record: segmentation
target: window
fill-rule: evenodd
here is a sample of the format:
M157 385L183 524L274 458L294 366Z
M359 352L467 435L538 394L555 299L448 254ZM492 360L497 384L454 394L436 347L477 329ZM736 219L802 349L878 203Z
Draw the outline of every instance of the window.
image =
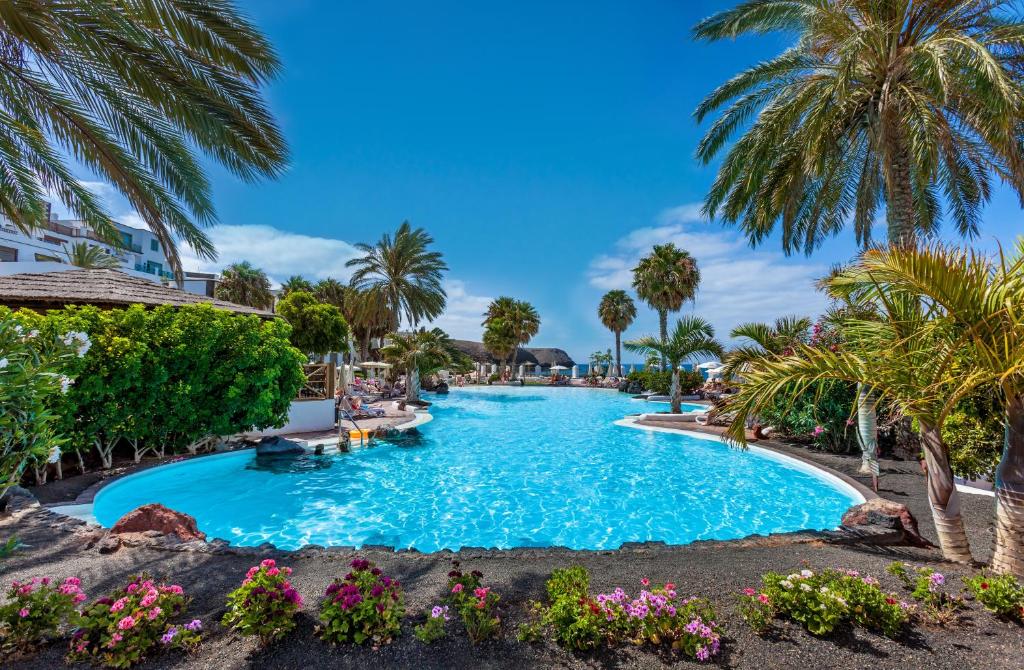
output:
M67 243L66 240L48 235L43 235L43 241L50 244L61 246Z
M57 257L45 254L35 253L34 257L37 262L53 262L62 263L61 259Z
M0 246L0 262L17 262L18 258L18 250L14 248L4 247Z
M150 243L150 247L152 251L157 252L159 251L159 244L157 240L153 239Z

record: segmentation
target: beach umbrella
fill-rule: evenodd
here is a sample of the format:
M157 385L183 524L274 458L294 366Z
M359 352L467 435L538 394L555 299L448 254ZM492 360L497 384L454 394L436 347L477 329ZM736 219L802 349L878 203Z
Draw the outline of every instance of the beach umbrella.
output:
M709 369L718 368L722 366L721 362L715 361L709 361L707 362L701 363L695 366L696 369Z

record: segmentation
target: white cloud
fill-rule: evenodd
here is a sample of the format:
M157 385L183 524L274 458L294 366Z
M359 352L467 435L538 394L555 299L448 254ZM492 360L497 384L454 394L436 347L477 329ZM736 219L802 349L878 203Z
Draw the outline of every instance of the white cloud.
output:
M751 321L769 321L786 314L817 316L827 305L827 298L813 288L815 281L828 272L827 266L763 249L751 249L741 237L706 221L700 214L700 205L690 204L666 210L657 217L657 225L633 230L618 241L613 252L596 257L590 263L587 274L590 285L599 289L631 289L632 269L654 244L671 242L687 250L697 259L702 276L695 307L683 307L711 321L721 339L727 339L729 331L740 323Z
M452 337L457 339L480 340L482 330L481 323L483 315L492 299L491 297L475 295L469 292L464 281L456 279L446 279L443 284L447 295L447 302L445 313L429 325L439 327Z

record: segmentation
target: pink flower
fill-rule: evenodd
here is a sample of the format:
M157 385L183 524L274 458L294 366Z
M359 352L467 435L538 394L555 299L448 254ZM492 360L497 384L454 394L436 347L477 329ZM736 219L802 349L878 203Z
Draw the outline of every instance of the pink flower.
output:
M478 598L483 599L487 597L488 591L490 589L484 588L478 588L474 590L474 595Z
M762 604L766 605L769 604L769 598L767 594L762 593L758 595L758 601Z
M276 576L280 574L280 570L275 567L271 568L267 570L267 575L272 577Z
M162 609L157 606L150 610L148 614L148 619L151 621L155 620L162 613Z
M123 630L128 630L132 628L136 625L136 621L131 615L125 617L118 622L118 629Z
M453 594L462 592L464 586L460 583L456 583L453 587L451 591Z
M813 435L816 437L825 432L825 430L822 426L818 425L817 427L816 425L813 431Z
M28 608L21 608L18 613L20 618L25 618L29 616L30 612Z
M110 609L113 612L117 612L123 610L126 605L129 599L125 597L114 602Z
M131 594L135 593L135 592L139 587L137 583L132 583L126 589L127 593Z
M753 588L746 588L744 589L743 590L743 594L747 596L754 596L756 592Z
M645 587L649 586L650 582L650 580L646 577L641 579L641 584Z
M114 633L111 640L110 645L111 646L123 640L123 635L120 633Z
M250 581L259 571L259 566L255 566L250 568L247 572L246 577Z
M276 566L276 563L274 559L266 559L261 562L261 566L264 567L268 568L272 568Z

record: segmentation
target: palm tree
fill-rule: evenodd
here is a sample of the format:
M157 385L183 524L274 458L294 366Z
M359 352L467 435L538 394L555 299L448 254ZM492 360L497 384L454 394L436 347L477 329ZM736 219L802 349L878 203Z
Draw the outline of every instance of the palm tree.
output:
M965 358L971 363L976 374L982 374L1001 394L1005 415L1004 449L995 477L995 522L994 549L991 563L993 570L1024 576L1024 312L1024 240L1019 239L1013 256L1007 259L1001 255L998 264L974 252L934 245L921 249L893 249L869 251L851 273L850 281L859 286L882 284L911 293L942 314L937 327L954 327L969 348Z
M286 297L291 293L299 291L310 293L314 293L314 284L300 275L292 275L281 284L280 298Z
M269 309L273 304L273 295L270 289L270 280L262 270L253 266L247 260L227 266L221 273L221 278L216 287L215 294L217 298L231 302L260 309Z
M797 35L795 44L780 55L740 73L708 95L694 113L699 121L727 105L698 146L698 156L705 164L715 159L736 132L747 129L727 153L704 205L705 214L739 224L752 244L763 241L781 220L784 250L810 252L852 221L858 242L868 245L879 207L885 205L890 243L912 245L917 233L935 231L943 215L942 198L960 234L976 235L981 207L990 198L992 173L998 175L1024 197L1024 148L1019 142L1019 121L1024 105L1020 60L1024 52L1024 25L1009 0L932 2L860 0L750 0L701 21L693 30L695 38L711 41L776 31Z
M628 351L647 355L655 352L668 362L672 369L671 386L671 412L677 414L681 412L680 366L685 362L697 357L722 356L724 347L714 338L714 328L704 319L694 316L685 316L678 320L675 328L667 339L662 340L649 336L623 343Z
M348 261L345 266L356 268L351 280L351 285L361 290L374 289L384 301L390 313L390 330L397 331L403 318L414 327L420 322L432 320L443 312L446 302L446 294L441 284L442 274L449 269L439 252L427 250L434 240L423 228L414 228L405 220L393 237L385 233L376 245L360 244L355 245L365 255Z
M428 330L422 328L410 333L392 333L388 334L389 344L381 348L381 354L385 360L406 373L406 401L415 402L419 401L420 379L445 367L452 361L452 345L447 335L439 328Z
M610 291L603 296L598 307L598 315L603 325L615 334L615 355L616 373L621 376L622 372L621 355L621 335L633 322L637 315L636 307L634 302L625 291L616 289Z
M215 259L215 249L201 228L216 222L209 181L197 155L197 148L246 181L278 176L286 164L286 145L258 91L281 67L268 41L230 2L200 3L183 0L165 0L159 3L74 0L58 3L29 0L8 0L0 13L0 169L0 212L26 232L45 223L47 192L52 193L112 244L120 237L112 219L98 197L76 178L71 161L79 162L117 190L155 233L179 282L183 276L176 240L181 239L203 259Z
M671 243L654 246L651 253L642 259L633 271L633 286L638 296L656 310L659 316L659 330L662 343L666 343L668 336L667 316L669 311L679 311L685 301L694 299L697 287L700 281L700 275L696 260L687 251L679 249ZM664 369L666 359L663 355L661 363Z
M313 285L313 294L321 301L335 306L343 310L345 301L349 291L349 287L332 278L326 278Z
M777 403L780 398L795 399L823 381L836 380L860 383L869 381L880 400L888 400L896 405L904 415L915 419L920 429L928 473L928 497L943 556L948 560L969 563L972 558L961 515L959 498L950 464L949 450L941 434L942 423L959 401L983 381L983 376L961 367L963 339L954 332L933 327L939 311L922 304L917 295L909 291L877 286L859 300L874 307L878 317L871 319L848 318L840 323L845 338L840 351L798 344L790 354L764 357L747 366L739 394L729 401L728 409L737 411L728 434L734 440L744 444L746 419L768 405ZM837 296L850 289L849 278L841 274L830 280L829 289Z
M84 268L117 269L121 268L121 262L100 247L82 242L76 242L65 248L65 253L68 263L77 267Z
M390 332L389 326L391 319L391 314L381 296L374 290L361 290L346 286L346 295L341 308L343 314L351 327L353 337L359 348L359 361L369 360L371 339L383 337Z
M750 344L741 344L730 351L726 356L723 376L732 377L747 366L764 358L791 354L799 344L806 344L808 340L808 331L813 323L806 317L787 316L778 319L772 324L754 322L741 324L732 329L730 337L747 339Z
M514 354L518 346L518 338L512 325L501 319L493 319L486 325L482 338L482 343L486 351L502 362ZM504 362L501 367L504 368Z
M510 329L515 339L515 345L509 354L510 376L514 376L515 363L517 358L519 347L528 343L539 331L540 323L539 313L529 302L517 300L507 296L503 296L491 301L485 314L482 325L486 328L493 322L500 320L505 326Z

